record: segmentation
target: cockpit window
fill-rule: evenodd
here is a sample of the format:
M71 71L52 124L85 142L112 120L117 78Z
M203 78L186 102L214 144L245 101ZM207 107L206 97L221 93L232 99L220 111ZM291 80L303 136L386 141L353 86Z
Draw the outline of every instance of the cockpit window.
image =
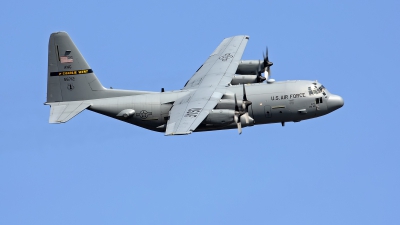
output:
M322 92L324 96L325 95L326 95L325 91L324 93L325 87L322 85L318 87L315 84L314 87L308 87L308 91L309 95L316 95Z
M308 89L309 95L313 95L313 90L312 92L311 87L308 87Z

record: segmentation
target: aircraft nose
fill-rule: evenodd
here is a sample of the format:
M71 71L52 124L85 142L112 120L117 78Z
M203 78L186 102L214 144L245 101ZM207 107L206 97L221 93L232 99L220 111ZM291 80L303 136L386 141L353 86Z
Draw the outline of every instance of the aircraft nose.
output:
M344 101L342 97L338 95L330 95L328 100L327 102L327 106L329 111L333 111L340 108L344 105Z

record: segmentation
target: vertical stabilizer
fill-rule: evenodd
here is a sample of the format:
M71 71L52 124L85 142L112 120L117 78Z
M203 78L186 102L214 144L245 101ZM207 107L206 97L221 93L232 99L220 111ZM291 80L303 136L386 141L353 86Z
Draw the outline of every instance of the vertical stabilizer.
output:
M66 32L57 32L51 34L49 42L48 63L48 75L47 98L47 102L54 102L73 101L95 99L99 97L97 91L105 90L93 72L93 71L71 39Z

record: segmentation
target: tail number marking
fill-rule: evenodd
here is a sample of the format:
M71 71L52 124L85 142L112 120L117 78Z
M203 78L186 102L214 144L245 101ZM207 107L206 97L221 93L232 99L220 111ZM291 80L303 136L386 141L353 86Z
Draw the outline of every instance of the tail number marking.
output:
M75 77L66 77L65 76L64 81L75 81Z

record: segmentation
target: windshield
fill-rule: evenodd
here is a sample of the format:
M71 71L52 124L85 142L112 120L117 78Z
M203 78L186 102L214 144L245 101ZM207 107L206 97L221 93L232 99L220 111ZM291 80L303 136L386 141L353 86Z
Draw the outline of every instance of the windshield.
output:
M312 87L308 87L308 91L309 95L316 95L321 93L325 96L326 95L325 91L325 87L322 85L319 86L315 85L310 86Z

